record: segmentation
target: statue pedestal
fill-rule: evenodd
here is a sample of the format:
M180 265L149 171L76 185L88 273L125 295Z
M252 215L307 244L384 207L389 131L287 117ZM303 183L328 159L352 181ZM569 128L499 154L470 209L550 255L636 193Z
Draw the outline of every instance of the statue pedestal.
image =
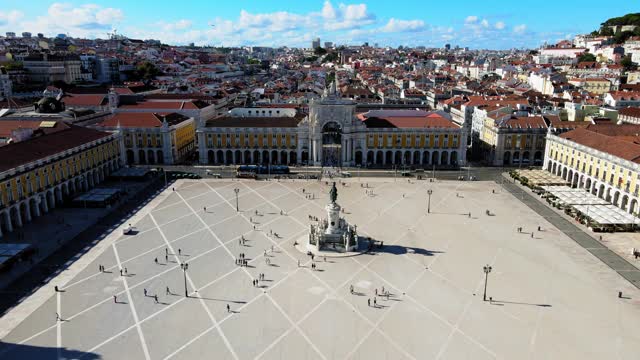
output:
M327 212L327 221L328 225L325 231L325 234L336 235L342 234L344 232L339 228L340 222L340 212L341 208L338 204L334 203L329 203L325 208Z

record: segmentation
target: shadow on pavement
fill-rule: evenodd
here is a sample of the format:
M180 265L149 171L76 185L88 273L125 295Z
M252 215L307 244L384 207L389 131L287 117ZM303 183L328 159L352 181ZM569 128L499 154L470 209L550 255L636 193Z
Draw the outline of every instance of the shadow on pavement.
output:
M103 358L98 354L65 348L47 347L27 345L21 344L3 343L0 349L0 359L53 359L57 358L62 359L77 359L81 358L90 360Z

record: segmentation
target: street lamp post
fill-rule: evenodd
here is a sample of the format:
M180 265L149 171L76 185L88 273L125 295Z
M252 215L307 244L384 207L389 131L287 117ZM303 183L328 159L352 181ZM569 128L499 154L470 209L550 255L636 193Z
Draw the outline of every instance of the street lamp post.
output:
M184 279L185 297L188 297L187 281L186 276L186 272L188 268L188 264L187 263L183 263L179 265L183 271Z
M485 283L484 288L483 301L486 301L486 293L488 277L488 274L491 272L492 268L490 265L487 265L483 267L483 270L485 274Z
M239 188L235 188L234 190L236 198L236 211L239 212L239 205L238 198L238 194L240 190Z
M427 189L428 199L428 213L430 213L430 204L431 196L433 192L432 188L431 190L430 188L428 191Z

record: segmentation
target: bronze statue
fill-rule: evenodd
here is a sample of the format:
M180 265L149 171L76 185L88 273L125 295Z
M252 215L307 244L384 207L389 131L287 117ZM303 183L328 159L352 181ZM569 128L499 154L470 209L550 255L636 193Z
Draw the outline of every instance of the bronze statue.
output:
M331 188L329 193L331 202L334 203L336 202L337 198L337 191L336 184L337 183L333 182L332 188Z

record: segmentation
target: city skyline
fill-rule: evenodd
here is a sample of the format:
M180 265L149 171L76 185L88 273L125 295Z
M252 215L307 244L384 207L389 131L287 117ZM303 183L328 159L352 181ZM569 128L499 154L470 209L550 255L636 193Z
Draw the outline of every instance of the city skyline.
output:
M318 1L297 3L292 1L270 2L246 1L239 3L222 2L212 5L197 0L177 9L174 3L140 1L135 3L120 1L74 1L59 3L37 1L19 2L11 0L0 12L0 31L43 33L48 37L63 33L73 37L104 38L113 31L131 38L156 39L171 45L184 45L192 42L198 45L227 46L257 45L272 46L309 47L315 37L338 44L359 45L365 42L382 46L415 46L442 47L445 43L476 49L536 48L544 42L552 43L594 30L606 19L634 11L631 4L618 4L615 9L602 7L596 11L595 2L589 1L556 3L552 9L528 9L531 5L500 1L488 4L475 2L457 2L451 15L451 3L404 1L399 4L379 1L357 1L352 2ZM562 17L570 17L577 21L557 21Z

